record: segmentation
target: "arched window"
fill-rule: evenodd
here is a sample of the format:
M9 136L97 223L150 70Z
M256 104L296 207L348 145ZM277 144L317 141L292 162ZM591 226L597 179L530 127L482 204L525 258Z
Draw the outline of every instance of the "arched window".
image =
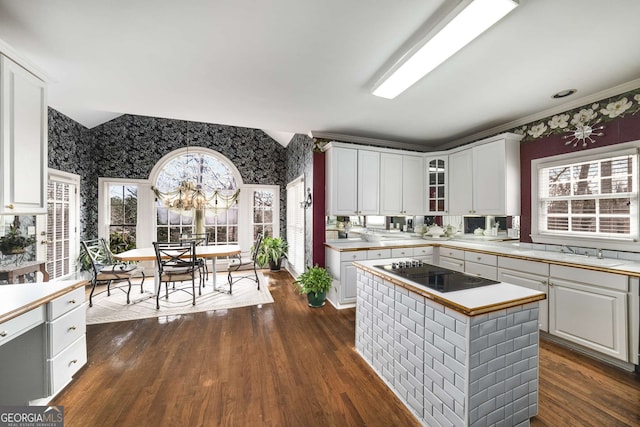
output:
M212 199L215 192L223 199L231 197L242 184L241 176L233 164L226 158L213 150L193 148L175 151L160 161L152 173L152 185L161 193L170 193L176 190L184 182L190 183L202 190L207 199ZM238 232L239 216L238 203L233 203L229 206L222 202L216 207L207 206L204 210L204 226L211 244L234 244L239 242ZM157 198L155 203L156 219L156 241L178 241L180 237L193 231L195 216L195 209L182 209L168 206L165 200Z

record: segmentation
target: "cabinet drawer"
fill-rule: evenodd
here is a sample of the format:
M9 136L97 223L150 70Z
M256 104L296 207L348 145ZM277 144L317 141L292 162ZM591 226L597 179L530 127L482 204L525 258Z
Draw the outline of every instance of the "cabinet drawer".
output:
M58 355L52 359L49 359L48 363L50 371L51 385L51 394L55 394L71 380L73 376L80 368L86 364L87 360L86 339L84 335L77 340Z
M554 265L550 265L550 276L553 283L553 278L566 279L577 283L588 284L603 288L611 289L626 292L628 291L628 277L623 275L570 267Z
M497 256L483 253L465 251L465 261L471 261L469 262L484 264L492 266L497 266Z
M54 357L61 351L86 333L86 303L79 307L67 313L48 324L49 342L49 353L50 357Z
M342 262L349 261L353 261L366 260L367 258L367 251L351 251L347 252L341 252L340 255L340 261Z
M549 276L549 264L533 261L525 260L503 257L498 257L498 267L517 271L527 273L545 276Z
M460 272L464 272L465 264L464 266L464 261L456 258L452 258L443 256L440 256L438 265L445 268Z
M497 280L497 267L473 262L465 261L465 273L493 280Z
M417 247L413 249L413 256L416 257L431 257L433 253L433 248L432 246L428 246L426 247Z
M368 250L367 253L367 259L371 260L372 259L377 259L390 258L391 256L391 249L380 249L376 250Z
M442 257L457 258L455 259L464 260L465 258L465 252L462 250L450 248L440 247L439 250L439 255Z
M397 248L391 250L391 257L396 258L412 257L414 256L414 252L413 248Z
M7 342L38 325L44 323L45 315L45 311L44 306L40 306L26 313L0 324L0 345L1 345Z
M51 301L48 306L47 320L51 321L64 314L82 305L85 300L85 292L84 287L80 287Z

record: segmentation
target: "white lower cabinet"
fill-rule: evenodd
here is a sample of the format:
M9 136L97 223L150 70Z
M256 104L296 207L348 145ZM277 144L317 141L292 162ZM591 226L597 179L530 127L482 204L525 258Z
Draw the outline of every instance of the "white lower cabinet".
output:
M47 313L47 366L49 382L49 393L52 397L59 392L71 381L73 376L87 361L86 336L86 315L85 292L83 286L57 298L48 304Z
M334 279L333 283L334 287L327 295L328 299L338 308L342 305L351 306L356 302L357 282L356 269L353 265L353 261L398 258L404 258L419 259L424 262L433 263L433 246L424 246L422 247L415 247L367 249L346 251L339 251L327 248L325 252L325 261L326 267Z
M549 333L620 360L629 361L628 348L628 329L627 318L628 280L627 276L562 266L550 265L549 297Z
M541 331L549 332L548 318L549 302L548 287L549 265L545 263L504 257L498 257L498 276L497 280L503 282L520 286L545 293L548 298L539 302L539 327Z
M492 280L497 280L497 256L488 254L466 251L465 256L464 273L470 274Z
M437 265L446 268L450 269L455 271L464 272L465 267L465 263L464 258L465 255L463 250L456 249L443 247L437 248L438 252L437 259Z

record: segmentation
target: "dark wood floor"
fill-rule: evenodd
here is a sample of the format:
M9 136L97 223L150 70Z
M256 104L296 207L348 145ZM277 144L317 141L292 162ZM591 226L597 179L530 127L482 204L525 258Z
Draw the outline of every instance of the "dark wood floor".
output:
M66 426L353 426L411 426L419 424L354 351L354 309L336 310L328 304L320 309L308 309L304 297L294 292L289 273L266 273L275 304L180 316L89 326L87 331L89 364L78 373L75 379L51 404L64 405ZM544 341L541 350L539 414L532 422L532 426L640 426L640 380L638 376L615 369Z

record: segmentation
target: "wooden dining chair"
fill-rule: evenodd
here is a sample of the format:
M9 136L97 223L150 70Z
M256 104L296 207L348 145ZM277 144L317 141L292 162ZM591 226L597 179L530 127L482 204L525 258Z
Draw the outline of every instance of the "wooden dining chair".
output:
M107 296L110 296L111 287L112 283L123 282L127 282L127 288L126 290L121 286L116 287L127 293L127 304L130 304L131 278L139 274L143 278L140 284L141 294L144 290L143 286L145 278L144 271L135 264L130 264L117 261L111 252L108 244L103 237L98 239L86 240L81 242L82 248L90 260L91 265L92 277L91 281L92 287L89 299L89 306L92 307L92 300L96 287L98 283L107 283Z
M172 283L172 292L181 291L188 293L192 296L192 305L196 305L195 281L199 279L198 294L202 294L202 286L203 281L200 272L200 266L196 254L196 246L194 241L182 243L178 242L165 243L167 242L153 242L156 255L156 262L158 270L158 286L156 292L156 309L160 308L159 301L162 283L165 283L165 299L169 298L169 289L168 284ZM176 282L187 282L191 281L191 293L187 288L181 287L176 287Z

